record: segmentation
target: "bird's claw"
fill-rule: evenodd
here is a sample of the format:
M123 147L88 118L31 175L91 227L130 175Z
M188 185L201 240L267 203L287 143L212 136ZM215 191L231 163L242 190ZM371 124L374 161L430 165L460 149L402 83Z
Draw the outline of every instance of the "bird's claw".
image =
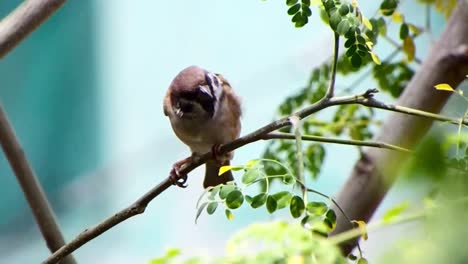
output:
M175 185L182 188L186 188L188 185L186 184L187 180L187 174L181 174L180 172L180 168L186 163L190 161L190 156L189 158L176 162L173 166L170 172L169 177L173 185Z
M180 174L179 169L177 166L174 166L170 172L170 173L169 177L173 185L175 185L182 188L186 188L188 186L186 183L188 178L186 174Z

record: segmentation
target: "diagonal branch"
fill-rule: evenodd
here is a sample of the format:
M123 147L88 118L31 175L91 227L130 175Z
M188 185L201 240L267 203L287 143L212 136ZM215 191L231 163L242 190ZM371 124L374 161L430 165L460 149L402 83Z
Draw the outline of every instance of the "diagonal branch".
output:
M26 0L6 17L0 21L0 59L13 49L17 45L32 32L65 2L65 0Z
M52 210L42 188L19 143L16 137L12 127L2 107L0 105L0 143L7 158L22 189L35 218L46 243L51 252L54 252L65 244L65 242ZM62 262L69 264L76 263L71 255Z
M86 229L75 238L55 252L44 261L43 264L57 263L63 258L93 239L120 223L132 217L143 213L150 202L160 194L174 184L168 176L167 178L146 193L140 198L132 204L95 226L90 228ZM303 119L319 111L332 106L351 104L359 104L371 107L381 106L378 108L409 114L411 112L397 111L400 107L392 105L384 104L371 98L378 91L375 89L370 89L364 93L359 95L325 98L291 115ZM220 154L227 153L243 146L263 139L268 134L278 129L292 125L289 120L290 116L275 121L229 143L220 146L219 150ZM203 154L200 158L194 159L180 170L181 175L187 174L196 168L212 158L211 152ZM446 121L453 119L443 116L435 116L430 112L419 111L411 114L433 119ZM460 122L454 119L457 125Z

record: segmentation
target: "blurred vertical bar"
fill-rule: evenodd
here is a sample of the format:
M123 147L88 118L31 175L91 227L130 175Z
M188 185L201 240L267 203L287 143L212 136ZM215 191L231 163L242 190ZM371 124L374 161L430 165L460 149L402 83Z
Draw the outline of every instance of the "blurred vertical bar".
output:
M70 212L78 202L69 200L62 190L79 176L95 169L99 159L98 146L98 93L96 83L94 17L92 0L68 2L0 61L0 103L8 112L8 117L34 170L58 217ZM33 217L28 207L4 156L0 155L0 236L0 255L8 256L34 246L35 242L42 239L33 222ZM22 2L15 0L1 0L0 5L0 18L5 16ZM43 256L44 251L35 252L30 255ZM62 226L67 227L67 222L62 222Z

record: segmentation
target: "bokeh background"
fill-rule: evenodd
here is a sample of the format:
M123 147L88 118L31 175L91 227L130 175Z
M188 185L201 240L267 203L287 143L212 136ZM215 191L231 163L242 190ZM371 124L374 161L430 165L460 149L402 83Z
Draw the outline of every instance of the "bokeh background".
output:
M283 1L221 1L217 0L159 1L82 0L67 2L63 7L0 62L0 99L55 210L65 236L69 240L86 228L96 224L126 206L167 176L173 162L189 155L188 149L174 137L168 121L162 112L162 99L172 78L183 68L194 64L225 75L244 102L243 135L274 119L277 105L307 82L310 70L331 57L332 33L320 20L316 9L308 26L298 30L290 23ZM252 222L280 218L281 214L271 216L246 207L236 212L235 221L226 221L222 210L210 217L203 216L195 225L195 204L202 190L203 167L190 174L188 189L171 188L151 203L144 215L135 217L119 225L76 251L74 255L82 263L143 263L163 254L168 247L181 247L186 255L219 255L224 253L224 243L233 233ZM20 189L3 155L0 156L0 263L38 263L50 255ZM319 179L313 187L332 196L342 185L357 157L357 150L346 146L327 146L327 159ZM413 199L423 192L417 186L397 183L378 214L391 202ZM242 164L261 155L265 142L258 142L237 150L233 164ZM413 230L410 224L375 232L374 239L385 238L388 244ZM405 0L406 19L416 24L423 24L424 18L421 5ZM362 246L369 260L377 259L386 246L366 241ZM4 17L23 1L1 0L0 16ZM442 30L444 20L440 15L433 15L432 22L435 36ZM427 53L429 39L421 37L417 40L419 56ZM377 9L377 3L361 3L368 17ZM382 59L390 49L382 41L377 50ZM370 79L358 84L356 91L375 86ZM344 88L353 78L337 79L337 90Z

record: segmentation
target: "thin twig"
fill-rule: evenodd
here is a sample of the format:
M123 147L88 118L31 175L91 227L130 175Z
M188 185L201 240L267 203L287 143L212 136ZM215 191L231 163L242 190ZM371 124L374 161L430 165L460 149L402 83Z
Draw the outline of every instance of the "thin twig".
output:
M339 48L339 34L335 32L334 33L334 47L332 64L331 73L330 83L326 94L325 98L331 99L330 98L334 97L336 74L338 60Z
M9 52L51 15L53 13L64 4L65 0L29 0L25 1L6 17L0 21L0 58L4 57Z
M366 229L358 228L351 229L347 231L330 237L327 240L332 243L337 245L356 238L364 234L382 227L387 226L399 224L413 221L420 220L426 217L426 211L422 211L413 214L405 215L389 220L385 221L381 220L368 225L366 225Z
M61 233L57 221L45 194L33 170L28 161L24 152L21 147L13 129L2 106L0 104L0 143L14 173L20 185L46 243L52 253L65 245L65 241ZM70 264L76 263L71 255L62 262Z
M331 138L327 137L310 135L302 135L302 140L308 141L312 141L338 144L358 146L363 146L388 149L399 151L407 153L411 153L412 151L408 149L401 147L381 142L369 141L364 141L348 139ZM274 139L295 139L295 135L289 133L275 132L266 134L261 138L265 140Z
M118 224L136 215L143 213L150 202L172 185L172 180L168 177L145 194L133 204L110 217L94 227L87 229L46 259L43 264L57 263L65 256L69 254L96 237ZM393 111L429 118L436 120L459 124L460 120L422 111L406 108L382 103L372 98L377 89L369 89L365 93L358 95L328 98L325 98L291 115L297 116L301 119L305 118L312 114L329 107L338 105L357 104ZM220 154L229 152L248 144L261 140L267 134L284 127L290 126L289 116L275 121L229 143L220 146L219 151ZM194 159L180 170L181 175L187 174L196 168L212 158L211 151L202 155L199 159Z

